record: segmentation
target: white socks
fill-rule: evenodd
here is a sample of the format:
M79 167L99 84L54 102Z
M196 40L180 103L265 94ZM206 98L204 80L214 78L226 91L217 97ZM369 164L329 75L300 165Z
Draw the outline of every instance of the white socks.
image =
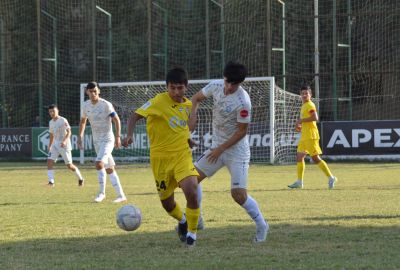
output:
M202 198L202 187L200 183L199 183L197 187L197 194L198 204L200 211L200 217L202 214L202 210L201 206Z
M48 181L52 183L54 183L54 170L52 169L53 170L48 170L47 174L48 176Z
M185 213L183 213L182 218L179 222L180 224L184 224L187 220L186 221L186 217Z
M99 192L105 194L106 180L106 171L103 167L102 169L97 171L98 175L98 179L100 190L99 188Z
M257 202L249 195L247 195L247 199L243 205L241 205L246 211L250 217L254 220L257 226L262 225L266 226L265 225L266 223L262 214L260 210L259 209Z
M187 237L189 237L189 236L194 240L196 240L197 236L196 234L188 231L187 234L186 238Z
M75 175L77 176L78 180L83 180L83 178L81 174L79 169L78 168L77 166L74 172Z
M118 197L125 197L125 195L122 189L119 178L116 172L115 171L109 175L111 183L114 188L116 192ZM107 176L105 168L102 169L97 171L98 173L98 179L100 188L99 192L105 194L106 186L106 176Z
M119 178L116 172L117 171L113 171L113 173L109 174L109 175L112 185L114 188L119 198L120 197L125 197L124 193L121 186Z
M54 180L55 170L53 169L50 170L49 169L47 173L48 177L48 181L52 183L54 183ZM79 169L76 167L75 171L72 172L77 176L78 180L83 180L83 178L81 174ZM105 171L104 172L105 174ZM100 180L99 181L100 183Z

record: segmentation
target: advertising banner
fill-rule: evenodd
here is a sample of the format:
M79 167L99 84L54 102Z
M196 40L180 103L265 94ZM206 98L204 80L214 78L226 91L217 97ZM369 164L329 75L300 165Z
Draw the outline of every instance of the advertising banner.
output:
M112 153L116 160L120 157L140 157L144 156L148 157L149 153L149 146L147 140L147 135L144 124L143 126L137 126L135 137L135 143L131 145L127 148L114 149ZM38 128L32 128L32 159L46 159L49 151L48 147L49 143L50 135L48 128L44 127ZM94 159L96 156L93 142L93 138L91 134L91 128L89 124L85 129L84 141L85 153L85 157L89 157L89 160ZM78 137L79 127L73 126L71 129L71 137L72 155L74 160L79 160L80 152L77 141L78 141ZM122 134L122 139L123 139L125 134Z
M50 136L49 129L45 127L40 127L38 128L32 128L32 158L37 159L43 159L47 158L49 150L48 148ZM80 152L77 144L79 128L75 126L70 128L72 133L71 137L72 155L75 161L79 158ZM85 135L84 139L85 143L85 150L90 151L93 147L92 142L91 129L88 125L85 130Z
M367 156L372 157L376 156L385 157L400 157L400 121L337 121L335 122L322 122L322 131L321 129L322 144L324 155L332 156L363 157Z
M31 128L0 128L0 157L15 158L31 158L32 151L32 147Z

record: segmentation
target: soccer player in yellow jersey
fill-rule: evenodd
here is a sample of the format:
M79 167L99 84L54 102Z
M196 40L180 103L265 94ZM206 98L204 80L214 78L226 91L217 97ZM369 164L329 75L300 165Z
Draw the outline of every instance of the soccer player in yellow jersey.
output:
M333 189L337 179L331 172L325 161L320 158L322 152L319 143L319 134L316 123L318 120L318 116L315 104L311 101L312 91L309 85L301 86L300 93L303 104L301 108L300 117L296 123L295 130L301 132L300 140L297 149L297 155L296 159L297 163L297 175L298 179L292 184L287 187L292 188L303 188L303 180L305 168L305 164L304 159L307 154L310 155L313 160L328 178L328 185L329 189Z
M133 142L133 132L138 120L145 118L147 131L150 143L150 162L155 180L155 182L162 205L169 215L178 220L178 232L180 240L190 247L194 246L196 239L197 228L200 212L197 195L197 176L199 175L193 163L191 150L188 143L190 136L188 125L188 120L192 105L191 101L185 97L188 83L187 74L185 70L181 68L174 68L168 72L166 79L167 88L167 92L158 94L143 105L132 114L128 122L128 132L123 144L125 147ZM185 215L182 211L180 205L174 200L174 191L178 186L182 189L187 201Z

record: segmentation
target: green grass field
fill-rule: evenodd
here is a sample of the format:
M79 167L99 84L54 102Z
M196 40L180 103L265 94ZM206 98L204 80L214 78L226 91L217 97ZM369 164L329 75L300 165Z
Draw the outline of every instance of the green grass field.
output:
M285 187L295 180L296 166L250 166L249 192L258 202L271 227L266 243L255 245L251 242L256 228L245 212L230 197L230 181L225 170L203 183L203 207L206 229L198 233L198 243L194 249L188 250L181 244L174 229L176 222L164 212L156 194L150 169L145 167L119 166L118 171L129 202L140 207L143 215L142 225L137 231L128 233L118 228L115 221L115 213L121 205L113 204L114 191L108 182L106 200L99 205L92 202L98 187L95 169L89 165L80 168L87 181L84 188L78 188L74 175L61 164L57 164L55 189L46 187L47 180L45 163L0 163L0 269L205 269L400 269L400 165L396 163L340 164L330 164L331 169L340 180L334 190L327 190L327 180L315 165L307 164L304 190L289 190ZM177 200L184 205L183 193L177 190Z

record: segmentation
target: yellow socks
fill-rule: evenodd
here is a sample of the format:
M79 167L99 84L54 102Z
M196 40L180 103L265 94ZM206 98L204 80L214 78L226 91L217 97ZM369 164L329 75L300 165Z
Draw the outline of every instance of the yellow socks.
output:
M170 212L168 212L169 215L173 217L179 221L181 221L183 216L183 213L178 203L176 203L176 205L174 209Z
M297 162L297 179L299 180L303 180L304 176L305 166L305 162L303 158L302 162Z
M197 229L198 221L200 214L200 208L195 209L187 208L186 209L186 218L185 216L188 226L188 232L195 234L197 233ZM183 213L178 203L177 202L175 208L171 211L167 213L179 221L181 221L183 217L184 219Z
M197 230L198 221L200 214L200 208L193 209L189 208L186 208L186 217L188 225L188 232L190 232L196 234Z
M322 160L317 164L318 166L324 173L327 177L332 177L332 174L329 168L328 167L328 166L324 160Z

